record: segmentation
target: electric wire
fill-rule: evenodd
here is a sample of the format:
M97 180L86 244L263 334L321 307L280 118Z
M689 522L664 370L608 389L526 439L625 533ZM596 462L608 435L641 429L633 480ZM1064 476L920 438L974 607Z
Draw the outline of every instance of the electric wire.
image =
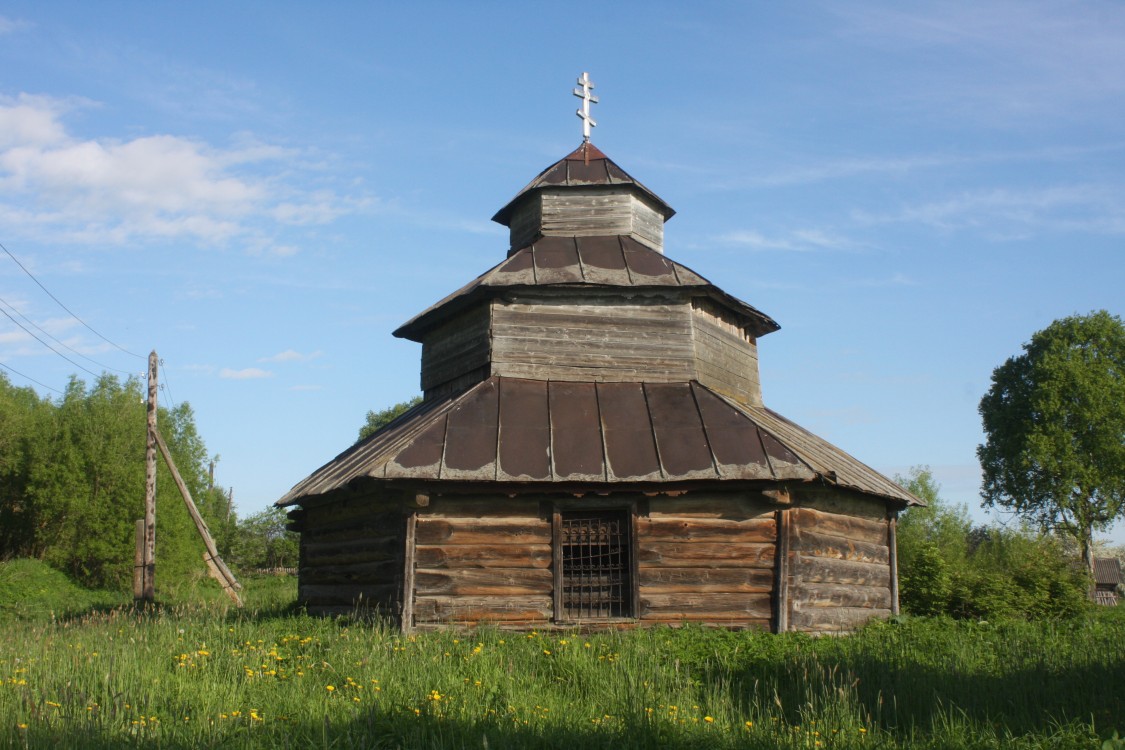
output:
M160 384L160 388L165 392L171 405L173 410L176 408L176 403L171 393L169 385L167 372L164 366L163 358L159 358L158 362L163 378Z
M96 373L81 365L55 349L9 314L6 310L0 308L0 312L6 316L14 323L54 353L95 378L100 376Z
M146 359L141 355L131 352L94 329L67 307L44 286L1 242L0 248L49 296L64 310L85 327L104 341L123 352L139 359Z
M32 382L41 387L62 395L66 395L62 391L45 384L18 371L1 362L0 361L0 366L18 376Z
M80 357L104 369L126 375L132 375L133 373L108 366L89 357L79 352L62 341L58 339L31 320L13 305L0 297L0 302L18 315L24 320L56 343Z

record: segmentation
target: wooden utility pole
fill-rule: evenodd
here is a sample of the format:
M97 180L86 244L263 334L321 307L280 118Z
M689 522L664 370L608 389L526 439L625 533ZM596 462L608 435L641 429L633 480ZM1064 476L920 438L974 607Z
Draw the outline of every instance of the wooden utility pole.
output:
M156 487L157 421L157 399L158 385L157 376L158 362L157 353L153 349L148 358L148 387L146 453L145 502L142 584L140 600L148 603L154 602L155 544L156 509L155 504Z

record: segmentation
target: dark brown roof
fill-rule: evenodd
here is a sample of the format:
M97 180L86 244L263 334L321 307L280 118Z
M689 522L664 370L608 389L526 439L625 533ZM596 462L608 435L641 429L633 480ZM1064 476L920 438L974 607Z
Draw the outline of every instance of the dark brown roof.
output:
M1095 558L1094 563L1094 571L1095 583L1098 585L1125 585L1125 575L1123 575L1121 564L1117 558Z
M509 224L515 204L525 195L539 189L564 186L573 187L631 185L655 202L667 222L676 212L654 193L622 169L595 146L587 142L565 157L544 170L493 216L493 220L505 226Z
M423 403L313 473L277 502L280 506L299 503L302 498L342 488L359 479L481 482L614 484L713 480L823 480L913 505L918 500L875 471L767 409L747 407L725 399L699 383L611 383L544 381L493 377L460 394Z
M695 272L630 237L616 236L542 237L514 253L504 261L402 325L393 334L398 337L418 341L425 330L475 301L504 289L561 285L578 285L611 287L696 288L745 317L755 335L760 336L778 329L778 324L763 313L744 302L727 294Z

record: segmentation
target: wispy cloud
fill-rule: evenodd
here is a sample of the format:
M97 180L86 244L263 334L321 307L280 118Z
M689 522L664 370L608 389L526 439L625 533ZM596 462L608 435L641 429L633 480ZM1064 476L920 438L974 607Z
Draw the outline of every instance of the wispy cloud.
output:
M859 224L911 223L926 225L944 230L979 230L994 239L1009 239L1022 237L1033 231L1049 230L1072 231L1112 235L1125 234L1125 186L1075 185L1022 190L999 188L968 191L945 199L904 206L895 211L880 213L856 211L852 218Z
M85 243L127 243L135 240L181 238L209 244L239 243L254 250L283 256L296 253L295 246L276 241L280 227L331 223L342 215L367 209L370 198L340 195L328 190L304 191L287 174L296 152L240 136L234 145L223 147L175 135L149 135L128 140L75 138L64 126L67 112L90 103L23 94L14 98L0 97L0 220L10 229L45 238Z
M0 16L0 36L13 33L24 30L31 27L31 24L25 21L9 18L4 16Z
M767 235L755 230L736 230L718 236L714 239L721 244L733 245L756 251L772 251L805 252L817 250L852 250L860 248L859 244L847 238L816 229L797 229L781 234Z
M257 379L273 377L273 373L269 371L258 368L248 368L240 369L222 368L219 372L219 377L225 379L243 380L250 379Z
M258 359L257 362L268 363L303 362L312 360L322 356L323 352L319 350L309 353L301 353L292 349L288 349L274 355Z

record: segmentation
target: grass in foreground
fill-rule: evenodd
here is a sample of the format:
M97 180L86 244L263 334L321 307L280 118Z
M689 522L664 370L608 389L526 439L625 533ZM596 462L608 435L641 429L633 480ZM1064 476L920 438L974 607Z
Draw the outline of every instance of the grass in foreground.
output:
M281 606L293 593L291 580L246 581L249 608L238 612L216 600L137 613L126 607L73 617L0 618L0 746L39 747L563 748L667 748L1099 747L1114 729L1125 730L1125 609L1072 622L983 624L922 620L877 624L850 638L813 638L684 628L607 634L558 633L450 632L404 637L380 624L311 618Z

